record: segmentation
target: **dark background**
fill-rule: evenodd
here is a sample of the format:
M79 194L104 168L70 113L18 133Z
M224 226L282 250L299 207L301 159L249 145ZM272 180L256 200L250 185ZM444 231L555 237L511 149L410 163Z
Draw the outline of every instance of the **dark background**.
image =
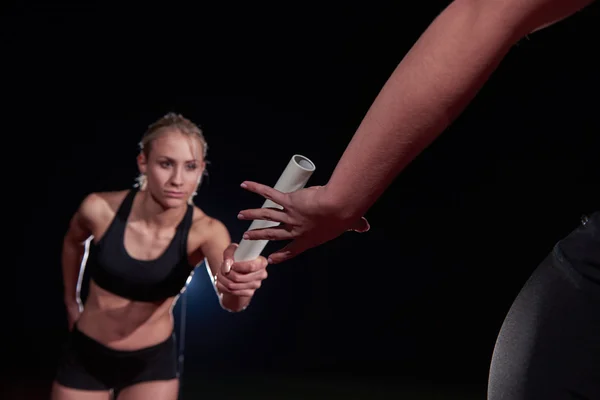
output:
M484 398L490 357L501 321L524 281L557 241L578 225L581 215L598 208L599 147L597 40L598 3L575 16L519 42L462 116L403 172L367 215L373 229L364 235L349 233L284 264L269 267L270 275L247 311L232 315L220 309L202 266L188 287L183 398L217 393L221 398L279 395L285 398L329 398L337 394L349 398L396 398L400 393L410 398ZM79 4L22 2L5 5L0 20L2 51L2 132L5 239L2 292L5 296L2 355L3 386L10 399L44 399L66 331L60 265L61 242L71 215L85 195L94 191L121 190L135 183L137 143L148 125L169 111L179 112L201 125L209 145L209 175L196 199L197 205L226 224L237 242L248 225L235 219L238 210L260 206L264 200L238 187L246 179L273 185L294 153L307 155L318 167L309 184L324 184L375 96L415 40L448 2L369 2L357 3L201 4L191 8L167 3L127 8L116 2ZM264 254L283 245L270 242Z

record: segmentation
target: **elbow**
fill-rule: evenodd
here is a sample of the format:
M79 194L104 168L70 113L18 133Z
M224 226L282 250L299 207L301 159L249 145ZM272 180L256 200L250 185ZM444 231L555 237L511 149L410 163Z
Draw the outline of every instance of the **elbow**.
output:
M475 8L479 11L484 13L487 19L497 19L499 23L512 27L519 37L523 37L528 34L542 29L569 17L594 2L594 0L484 0L455 0Z
M543 29L561 21L569 17L582 10L595 1L593 0L548 0L543 3L550 3L550 5L545 7L532 18L531 19L526 27L528 33L532 33Z
M84 243L81 243L76 240L72 237L72 235L67 234L63 239L63 246L62 248L63 252L74 253L79 253L83 248L84 250Z

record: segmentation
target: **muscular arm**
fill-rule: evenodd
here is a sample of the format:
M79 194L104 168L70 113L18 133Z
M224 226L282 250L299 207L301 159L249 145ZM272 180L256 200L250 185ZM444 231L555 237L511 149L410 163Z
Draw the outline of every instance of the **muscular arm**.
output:
M393 72L368 111L336 167L325 189L324 202L328 208L338 210L347 219L357 218L363 215L392 182L394 178L460 114L484 84L513 44L532 31L568 16L592 2L591 0L455 0L439 15L422 35Z
M67 232L63 240L62 255L62 265L64 288L64 301L67 306L80 303L78 282L81 269L82 260L85 253L85 242L91 235L90 225L96 200L93 195L89 195L82 203L77 211L72 218Z

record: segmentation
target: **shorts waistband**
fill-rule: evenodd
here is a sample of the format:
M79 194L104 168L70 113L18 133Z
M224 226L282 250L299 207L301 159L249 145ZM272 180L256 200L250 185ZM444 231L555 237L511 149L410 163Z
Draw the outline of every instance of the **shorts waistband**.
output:
M93 348L95 351L99 351L107 355L119 357L120 356L132 356L155 352L167 346L169 346L176 341L174 330L167 339L154 345L134 350L122 350L109 347L84 333L78 329L77 324L74 324L71 334L73 340L89 348Z

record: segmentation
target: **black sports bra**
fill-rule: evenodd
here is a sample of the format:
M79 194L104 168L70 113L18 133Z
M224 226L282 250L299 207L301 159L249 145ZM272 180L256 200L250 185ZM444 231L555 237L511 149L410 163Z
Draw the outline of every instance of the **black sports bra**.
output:
M153 260L139 260L131 257L125 249L124 240L124 234L127 221L137 189L132 189L125 197L108 229L95 246L95 251L89 254L87 265L90 269L90 278L100 287L119 296L135 301L154 302L178 295L184 289L187 279L193 271L193 267L189 265L187 254L187 243L188 233L192 223L193 207L189 204L184 217L177 227L175 235L166 250L157 258Z

